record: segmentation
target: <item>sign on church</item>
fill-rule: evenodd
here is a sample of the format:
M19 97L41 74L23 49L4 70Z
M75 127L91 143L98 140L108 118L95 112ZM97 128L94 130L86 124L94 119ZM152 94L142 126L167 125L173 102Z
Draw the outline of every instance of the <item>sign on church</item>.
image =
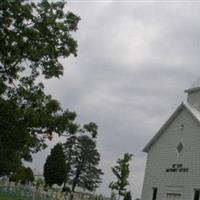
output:
M166 171L167 172L188 172L189 170L189 168L182 167L184 166L181 164L172 164L171 168L167 168Z

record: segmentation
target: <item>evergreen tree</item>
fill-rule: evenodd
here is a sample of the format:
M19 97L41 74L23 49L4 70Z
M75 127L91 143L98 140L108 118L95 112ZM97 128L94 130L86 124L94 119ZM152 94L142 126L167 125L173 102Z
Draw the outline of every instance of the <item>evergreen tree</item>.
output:
M72 167L73 167L74 158L76 155L75 146L77 138L77 136L73 135L72 136L71 135L63 145L64 153L65 154L66 166L65 181L64 183L63 190L66 190L66 188L65 188L67 183L69 184L71 183L71 179L70 179L73 175L73 171Z
M62 144L58 143L58 144L54 146L55 147L51 150L51 154L48 156L44 165L44 176L46 185L49 185L50 187L54 184L61 185L65 182L66 166L65 157L63 150Z
M100 159L100 155L97 150L96 147L96 142L86 135L82 135L84 136L80 136L77 138L77 142L75 148L76 155L74 159L73 167L74 171L73 170L74 176L72 182L72 190L74 193L76 186L86 189L90 191L94 191L99 185L101 182L101 178L99 177L103 174L102 170L97 168L97 166L99 163Z
M54 77L58 78L63 75L64 68L58 59L62 58L66 58L71 55L77 56L77 43L72 37L71 33L77 30L77 25L80 18L71 12L64 12L65 1L55 1L41 0L37 1L19 0L4 0L0 2L0 123L0 176L9 174L15 171L22 165L21 160L31 161L31 153L34 153L46 147L44 142L45 138L50 138L53 132L60 134L65 133L72 133L76 132L77 126L74 122L76 114L68 110L64 111L61 108L59 102L44 93L44 83L37 81Z
M83 134L76 134L76 136L72 136L68 139L64 145L64 149L66 157L66 163L67 161L69 171L67 173L67 178L68 176L67 183L71 185L72 185L72 192L74 192L77 186L90 191L94 191L99 185L101 182L101 177L100 177L103 173L101 169L97 168L99 164L100 159L100 155L97 150L96 147L96 142L94 136L96 137L97 135L97 126L93 124L86 126L84 124L84 129L83 129L79 131ZM92 136L91 137L82 133L86 133L87 132L91 132ZM89 127L91 125L93 128Z
M131 160L133 155L131 154L125 153L122 159L120 157L117 161L117 165L111 168L114 175L116 176L117 180L116 182L111 182L109 186L112 190L114 190L118 191L119 199L121 195L122 196L125 197L127 194L127 188L126 188L129 184L128 179L130 172L129 167L129 163Z

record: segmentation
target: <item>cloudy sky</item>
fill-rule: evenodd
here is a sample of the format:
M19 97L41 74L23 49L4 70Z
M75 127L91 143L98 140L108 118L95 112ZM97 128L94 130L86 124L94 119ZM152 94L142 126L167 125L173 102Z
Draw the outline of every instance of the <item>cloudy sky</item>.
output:
M81 17L78 31L74 35L78 42L78 58L71 57L62 61L65 68L64 76L60 80L54 79L46 82L46 91L59 100L64 108L68 108L78 113L78 122L85 123L93 121L99 125L98 148L102 156L101 167L104 172L103 182L98 192L107 195L111 194L108 185L114 178L109 167L114 165L116 160L126 152L133 153L134 157L131 166L130 187L134 198L140 197L145 167L146 155L142 151L144 146L181 102L186 99L183 91L189 87L200 75L200 1L194 1L130 1L112 1L102 0L96 1L70 0L65 10L70 10ZM49 151L49 149L34 156L34 161L32 166L41 172L43 163ZM50 149L59 139L57 138L50 145Z

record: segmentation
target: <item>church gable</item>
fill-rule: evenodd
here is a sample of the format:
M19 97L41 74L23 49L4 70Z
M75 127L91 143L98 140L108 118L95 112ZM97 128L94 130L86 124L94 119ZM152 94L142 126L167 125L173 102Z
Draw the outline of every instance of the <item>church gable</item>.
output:
M182 195L184 193L183 186L186 180L189 185L194 188L197 184L199 187L199 183L200 172L199 168L200 164L200 127L199 123L192 113L188 110L186 106L183 106L181 110L173 117L160 135L150 147L148 150L148 152L144 185L144 192L142 200L149 200L152 193L152 188L158 188L158 196L157 200L164 200L167 198L162 198L162 195L166 196L171 190L172 185L175 191ZM193 200L191 197L182 200ZM175 172L172 170L177 170L181 169L181 172L177 171ZM193 195L193 192L188 195ZM148 197L145 195L151 195ZM180 191L177 189L181 189Z
M199 112L195 112L195 109L194 109L186 103L181 103L181 104L170 117L166 122L160 129L157 133L149 142L145 147L143 150L145 152L149 152L152 147L162 138L165 138L164 134L172 134L173 137L177 137L175 133L183 132L187 125L187 129L189 127L191 127L191 123L198 127L200 130L200 117ZM200 133L199 136L200 138Z

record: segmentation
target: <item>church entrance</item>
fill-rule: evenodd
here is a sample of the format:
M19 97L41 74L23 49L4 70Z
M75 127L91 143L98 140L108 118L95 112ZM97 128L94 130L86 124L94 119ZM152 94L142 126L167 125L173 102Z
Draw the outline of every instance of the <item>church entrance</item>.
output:
M167 198L165 199L170 200L181 200L181 194L175 193L167 193Z

